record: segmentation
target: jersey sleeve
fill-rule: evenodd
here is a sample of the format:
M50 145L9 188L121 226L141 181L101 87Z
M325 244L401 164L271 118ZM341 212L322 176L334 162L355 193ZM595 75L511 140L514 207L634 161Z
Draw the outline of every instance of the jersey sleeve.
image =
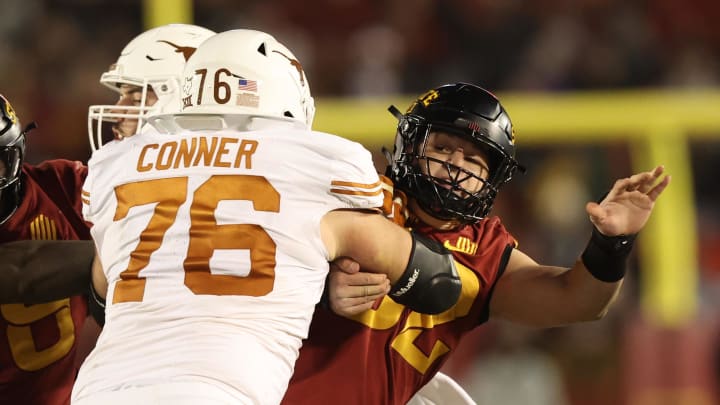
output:
M82 213L85 221L91 224L95 224L105 207L107 196L103 186L113 182L112 176L115 172L112 167L113 161L122 163L127 162L120 155L129 148L121 149L122 145L128 146L128 142L111 142L106 144L100 149L93 152L87 164L87 175L83 184L81 193L82 203ZM129 158L128 154L125 159Z
M517 244L515 239L504 226L499 217L488 217L477 223L467 225L451 230L438 230L425 224L418 224L414 229L420 233L426 234L441 242L445 248L451 251L462 280L463 286L459 306L463 303L470 309L467 315L458 321L465 324L465 329L469 330L489 320L489 303L494 287L504 272L510 254Z
M359 208L363 209L376 208L382 208L384 198L382 185L373 162L370 152L359 144L348 142L348 146L331 164L330 186L329 193L342 203L342 208Z
M63 177L69 180L64 183L68 188L65 193L70 197L73 206L78 214L82 214L82 206L81 189L88 172L87 166L78 161L72 161L66 168Z
M60 159L45 161L36 166L33 172L34 179L41 187L44 191L54 198L64 197L79 215L81 212L80 190L87 175L87 167L79 161L73 161Z
M381 186L383 191L383 195L384 199L382 208L382 212L388 219L401 226L405 226L405 223L409 217L409 212L407 206L407 197L402 191L395 189L392 180L384 175L380 175Z
M88 164L88 173L82 186L81 193L82 209L82 213L84 220L91 224L95 222L94 217L94 213L92 209L92 201L91 196L95 175L94 177L95 170L90 169L93 164L93 160L91 159Z

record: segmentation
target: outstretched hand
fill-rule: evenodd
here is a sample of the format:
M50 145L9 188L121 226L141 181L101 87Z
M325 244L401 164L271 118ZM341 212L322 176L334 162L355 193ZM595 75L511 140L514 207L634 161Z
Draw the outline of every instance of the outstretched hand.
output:
M628 235L638 233L645 225L650 216L657 199L670 182L671 178L668 174L659 180L664 172L664 166L657 166L654 170L635 174L630 177L617 180L608 194L600 203L590 202L586 205L586 211L589 215L591 221L602 234L608 236Z
M328 279L329 302L331 310L335 313L342 316L353 316L371 308L375 301L389 292L391 283L385 274L360 272L359 264L348 257L341 257L332 262Z

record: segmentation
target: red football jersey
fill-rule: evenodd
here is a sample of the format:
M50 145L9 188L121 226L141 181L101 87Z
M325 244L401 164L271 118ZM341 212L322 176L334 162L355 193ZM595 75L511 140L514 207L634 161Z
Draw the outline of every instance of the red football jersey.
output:
M85 297L78 296L39 305L10 304L0 305L0 404L52 405L69 403L72 387L77 371L75 356L79 334L87 316L87 303ZM0 243L19 240L90 240L89 229L82 216L80 195L82 185L88 169L80 163L63 160L51 160L36 166L23 165L23 181L24 195L22 203L8 221L0 227Z
M376 308L349 319L338 316L327 310L318 307L314 315L308 338L303 345L283 404L404 404L438 372L447 359L448 354L457 347L462 336L488 319L488 301L494 285L504 270L510 252L516 245L515 240L508 232L498 218L488 218L475 225L469 225L453 231L439 231L427 226L415 229L439 241L453 253L462 282L462 292L458 303L448 311L437 315L425 315L414 312L385 296Z

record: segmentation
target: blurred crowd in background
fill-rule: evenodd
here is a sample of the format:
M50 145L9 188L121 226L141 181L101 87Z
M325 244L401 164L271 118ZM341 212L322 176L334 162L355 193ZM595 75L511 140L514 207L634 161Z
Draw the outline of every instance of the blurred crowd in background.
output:
M720 88L720 3L716 0L419 0L413 1L381 0L197 0L194 5L194 23L219 31L240 27L265 30L292 49L302 62L316 98L380 96L398 94L414 95L446 82L463 81L476 83L502 96L502 92L553 92L602 89L653 88ZM114 103L116 95L98 83L99 77L116 58L125 43L144 30L141 0L3 0L0 9L0 92L11 100L24 123L37 120L40 128L29 137L28 162L58 157L87 161L90 151L87 141L87 106ZM620 300L603 322L544 331L522 329L509 325L491 323L470 337L464 346L467 355L448 364L448 372L456 376L481 404L535 404L572 405L621 404L625 402L631 358L625 355L637 342L637 273L632 270ZM493 214L500 215L525 251L542 262L569 266L586 243L590 228L584 209L585 202L600 197L613 179L632 173L627 145L585 147L556 145L524 147L520 136L518 157L530 170L508 186L500 195ZM711 331L720 301L720 197L715 177L720 173L720 133L715 140L691 143L699 234L701 314L714 314L706 324ZM700 333L712 340L716 366L713 389L720 384L720 359L717 332ZM391 146L395 128L388 128L387 146ZM382 145L365 145L376 150Z

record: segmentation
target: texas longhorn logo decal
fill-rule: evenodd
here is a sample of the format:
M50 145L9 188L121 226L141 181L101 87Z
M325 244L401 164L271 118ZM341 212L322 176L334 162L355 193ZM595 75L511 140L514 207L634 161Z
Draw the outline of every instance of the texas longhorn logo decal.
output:
M291 58L279 51L275 50L272 51L275 53L277 53L282 56L289 60L292 66L295 67L298 72L300 76L301 83L304 87L305 83L305 76L301 63L296 59Z
M175 48L175 52L178 53L182 53L183 56L186 62L187 62L189 58L193 55L197 48L195 47L180 46L166 40L159 40L156 42L160 42L165 43Z

